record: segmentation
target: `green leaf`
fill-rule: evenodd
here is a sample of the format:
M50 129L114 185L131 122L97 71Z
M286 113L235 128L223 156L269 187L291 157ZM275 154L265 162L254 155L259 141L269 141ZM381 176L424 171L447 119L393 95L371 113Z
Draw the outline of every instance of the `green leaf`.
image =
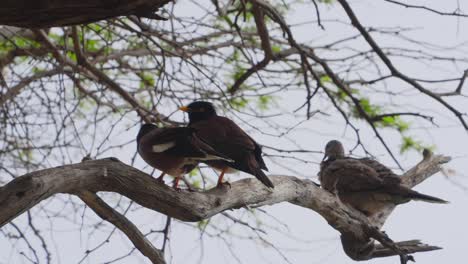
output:
M274 99L274 97L270 95L260 95L258 98L257 105L259 109L265 111L263 110L268 110L272 103L273 103Z
M321 3L328 4L333 4L335 0L317 0Z
M280 53L281 51L281 47L277 45L273 45L271 48L272 52L275 53Z
M229 100L230 104L234 109L239 110L246 107L247 106L249 101L245 98L241 97L237 97Z
M72 61L77 62L77 55L73 52L69 51L65 54L67 54L67 57L71 59Z
M431 145L432 146L424 146L424 144L420 141L414 139L413 137L409 136L402 136L402 142L400 146L400 153L403 153L408 151L412 149L418 151L418 152L422 152L424 149L428 149L432 151L435 149L435 146Z
M140 89L142 89L149 86L150 87L154 87L155 85L155 79L152 74L146 72L142 72L144 73L139 74L140 79L141 77L140 86L139 84Z
M320 78L320 82L323 84L327 83L331 83L332 81L330 77L331 76L326 75L322 75ZM341 92L341 89L340 90Z
M394 124L395 122L395 117L391 116L385 116L387 117L383 117L381 122L387 125L389 125L389 126Z
M370 100L367 98L360 98L359 101L360 108L371 118L380 114L381 114L382 110L382 108L380 106L371 104ZM362 114L358 108L359 107L353 107L352 114L353 116L357 118L361 118L363 117Z
M209 223L209 220L207 219L203 219L205 220L202 220L198 222L197 223L197 227L201 230L205 229Z
M90 39L86 39L85 44L85 50L93 52L96 52L100 50L100 46L99 43L101 43L97 40Z
M245 74L246 70L239 67L240 68L237 68L232 77L233 77L234 81L238 80L241 76Z
M240 53L238 49L235 49L233 53L226 59L226 63L230 64L234 63L238 63L240 59Z

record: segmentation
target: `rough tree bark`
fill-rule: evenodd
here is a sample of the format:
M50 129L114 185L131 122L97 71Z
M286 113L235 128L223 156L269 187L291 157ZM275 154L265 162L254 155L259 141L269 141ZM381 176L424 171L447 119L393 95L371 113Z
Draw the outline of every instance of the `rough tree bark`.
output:
M38 28L60 26L80 24L88 23L119 16L137 15L144 16L149 16L163 6L173 0L0 0L0 25L6 25L30 28ZM157 16L152 17L157 19Z
M107 159L90 161L33 172L19 177L0 188L0 227L6 224L41 201L57 193L67 193L77 195L102 218L112 223L130 238L137 249L154 263L163 263L161 252L152 246L135 226L121 214L115 211L97 196L97 192L115 192L123 195L143 206L182 221L198 221L208 218L226 210L244 207L256 207L284 202L288 202L315 211L324 217L331 226L343 234L342 239L345 252L353 259L360 260L434 250L440 248L423 244L416 240L395 243L380 229L393 208L387 208L374 219L369 219L357 211L342 204L335 196L319 187L312 181L291 176L275 175L269 176L276 186L273 192L256 180L249 178L232 183L231 188L217 188L201 192L176 191L144 173L113 158ZM450 157L426 155L424 159L412 169L402 176L406 185L411 187L423 181L440 170L442 164L449 161ZM362 242L369 250L362 252L362 248L346 248L346 238ZM380 241L381 245L374 245L374 240Z

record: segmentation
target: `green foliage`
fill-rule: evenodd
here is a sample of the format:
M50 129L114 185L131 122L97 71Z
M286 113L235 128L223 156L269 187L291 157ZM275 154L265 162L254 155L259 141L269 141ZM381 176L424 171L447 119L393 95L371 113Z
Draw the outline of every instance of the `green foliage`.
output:
M77 57L76 53L71 51L67 51L66 53L68 58L73 61L76 62L77 62Z
M144 72L137 75L141 78L141 80L139 84L140 89L144 89L146 87L154 87L155 85L155 79L153 76L153 74L146 72Z
M101 46L102 43L100 41L92 39L86 39L85 42L85 50L92 52L96 52L100 50Z
M408 130L410 126L410 123L407 122L402 119L401 117L397 116L384 116L386 117L382 117L382 119L380 121L376 122L377 126L384 127L390 127L395 128L400 132L404 132Z
M412 149L419 151L417 152L421 152L425 149L428 149L432 151L435 149L435 146L431 145L432 146L426 146L420 141L414 139L413 137L409 136L402 136L402 142L400 146L400 153L403 153L408 151Z
M49 38L52 39L56 46L57 45L62 46L73 47L73 41L71 37L66 38L62 35L57 34L52 32L51 31L48 35Z
M332 93L334 97L340 105L344 104L349 106L349 113L351 117L358 119L365 119L364 113L368 117L375 127L380 128L387 128L394 129L401 134L401 139L400 152L403 153L413 149L414 150L421 151L425 148L432 148L425 145L421 142L406 134L412 124L397 115L386 115L390 111L383 106L373 103L369 97L361 95L360 90L355 88L350 88L349 92L356 98L358 99L359 107L353 102L346 92L341 89L338 89ZM332 81L327 75L323 75L320 80L322 84L328 83L332 83Z
M228 75L227 78L233 81L229 84L226 86L230 87L239 79L245 74L246 70L246 69L241 66L240 57L240 52L236 49L226 61L226 63L233 65L233 73ZM246 84L244 83L240 86L240 90L246 90L253 89Z
M209 223L209 219L206 219L202 220L198 222L197 221L197 225L198 229L203 230L206 228Z
M21 49L25 49L36 48L40 47L40 44L34 40L28 39L21 37L14 36L2 41L0 41L0 55L3 55L17 48Z
M249 102L246 98L242 97L240 97L230 98L229 102L232 108L239 110L246 107Z
M226 63L231 64L237 64L240 60L240 51L237 49L235 49L233 53L227 58Z
M274 54L276 53L280 53L282 49L281 46L277 45L272 45L271 49Z
M188 173L188 176L191 181L190 182L193 186L193 187L197 188L201 188L201 183L199 175L198 170L194 169Z
M32 73L37 74L44 71L43 69L36 66L35 65L32 69Z
M198 176L198 171L194 169L195 170L190 171L188 174L189 177L191 178L197 176Z
M35 47L33 48L37 48L41 45L39 43L35 41L30 39L26 39L21 37L14 37L13 39L15 46L19 47L20 48L30 48Z
M361 111L363 111L371 118L372 118L382 113L382 109L379 105L371 104L369 99L364 97L359 99L360 110L357 106L352 109L352 115L355 117L361 118L363 117Z
M232 74L232 78L234 81L238 80L241 76L245 74L246 70L237 65L236 66L234 73Z
M320 77L320 82L323 84L330 83L332 82L331 77L325 74L321 76Z
M336 1L334 0L318 0L318 2L331 5L332 4Z
M96 104L95 101L87 98L84 98L79 101L79 106L80 110L84 111L85 112L89 112L95 109ZM77 91L79 91L78 89Z
M84 34L89 38L94 35L99 42L103 40L107 41L106 42L110 41L115 38L115 30L116 29L111 26L102 27L99 23L94 23L86 25L83 29ZM82 41L81 36L80 37L80 41ZM78 34L81 35L83 34Z
M410 123L406 122L399 116L394 116L388 115L387 117L384 113L386 112L383 107L377 105L370 102L369 98L360 98L359 102L361 109L360 111L356 106L352 108L352 113L353 117L359 118L363 118L362 113L361 115L361 110L370 118L376 127L387 128L394 128L400 132L404 132L408 130L410 126Z
M31 149L21 149L19 150L18 151L18 155L20 160L25 161L32 161L33 159L33 154Z
M265 111L269 109L274 101L274 97L270 95L261 95L259 96L258 97L257 106L260 110Z

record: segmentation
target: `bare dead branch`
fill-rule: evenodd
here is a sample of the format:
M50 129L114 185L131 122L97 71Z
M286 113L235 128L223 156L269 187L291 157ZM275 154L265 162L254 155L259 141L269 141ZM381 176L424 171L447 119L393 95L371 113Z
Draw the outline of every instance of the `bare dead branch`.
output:
M325 30L325 28L322 23L321 20L320 11L317 3L316 0L312 0L312 2L315 8L317 19L317 23L319 27L323 30Z

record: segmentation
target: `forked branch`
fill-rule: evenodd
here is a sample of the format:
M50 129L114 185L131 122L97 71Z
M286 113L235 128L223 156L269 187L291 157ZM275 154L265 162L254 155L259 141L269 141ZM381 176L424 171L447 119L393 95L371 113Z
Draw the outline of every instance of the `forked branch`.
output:
M145 207L182 221L200 221L227 210L240 208L245 206L256 207L284 202L289 202L315 211L324 217L330 225L341 233L362 241L378 240L387 249L384 254L378 246L372 249L369 256L398 255L415 252L438 249L437 247L413 245L409 247L402 247L388 238L385 233L379 231L380 221L384 222L385 218L375 220L367 218L357 211L344 205L332 194L320 188L312 181L291 176L275 175L269 176L276 186L273 192L256 180L249 178L232 183L231 188L217 188L206 191L194 192L183 191L177 192L148 175L115 159L114 158L90 161L38 171L18 177L0 189L0 227L13 220L14 218L43 200L57 193L67 193L77 195L100 216L115 225L127 235L137 248L154 262L159 251L150 245L133 224L102 201L95 193L100 192L115 192L125 196ZM440 165L449 161L449 157L428 155L425 159L408 172L404 177L409 186L417 184L440 170Z

